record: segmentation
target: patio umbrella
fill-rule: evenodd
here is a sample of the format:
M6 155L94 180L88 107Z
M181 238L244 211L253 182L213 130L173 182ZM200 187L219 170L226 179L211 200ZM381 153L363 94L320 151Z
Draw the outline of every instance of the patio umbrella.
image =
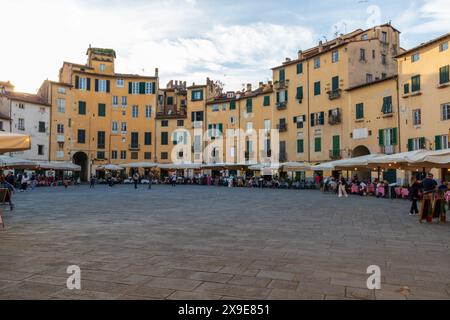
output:
M191 163L183 163L175 164L177 163L174 163L170 164L159 164L157 168L171 170L169 169L178 170L199 169L203 168L201 164Z
M14 152L27 150L31 149L31 140L30 136L26 135L11 133L0 132L0 155L9 152Z
M41 169L53 170L74 171L81 171L81 166L71 163L73 162L55 161L49 161L51 162L45 161L38 161L37 163L37 167Z
M3 155L1 156L0 157L0 167L3 168L8 168L27 169L31 169L36 167L38 163L35 162L23 159L16 158L4 155Z
M147 162L136 162L138 163L121 164L120 167L125 168L135 168L133 169L142 168L155 168L159 165L157 163Z
M124 169L123 167L117 165L111 164L107 164L109 165L106 165L98 167L99 170L118 171L120 171Z

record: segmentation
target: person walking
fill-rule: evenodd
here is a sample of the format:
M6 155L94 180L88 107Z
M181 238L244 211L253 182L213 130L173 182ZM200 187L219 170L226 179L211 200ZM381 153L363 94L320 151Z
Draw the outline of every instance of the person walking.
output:
M27 173L24 173L21 178L21 192L26 191L27 189L29 179L27 175Z
M138 188L139 176L138 172L136 172L133 174L134 188L136 189Z
M409 192L409 198L412 202L411 208L410 211L410 215L418 215L419 211L417 203L419 199L420 185L421 184L417 181L416 177L412 177L411 180L411 186Z
M95 180L96 180L94 175L91 175L90 180L90 189L95 188Z
M338 193L338 197L341 198L344 196L347 198L348 198L348 195L346 189L347 183L344 177L341 177L340 181L339 182Z
M150 171L148 175L149 184L148 189L151 189L152 188L153 176L152 172Z
M421 186L423 190L423 198L422 205L420 213L420 224L426 219L430 223L432 223L433 217L433 209L434 197L437 187L437 183L434 179L433 174L429 173L425 179L422 182Z
M177 176L176 173L173 173L171 179L172 187L176 187L177 180Z

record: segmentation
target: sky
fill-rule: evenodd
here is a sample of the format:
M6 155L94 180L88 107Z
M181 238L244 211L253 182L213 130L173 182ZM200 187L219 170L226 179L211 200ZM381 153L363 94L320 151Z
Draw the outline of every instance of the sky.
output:
M349 32L359 28L364 29L391 21L394 27L401 31L401 46L407 49L446 33L450 32L450 0L444 0L279 0L273 1L257 0L78 0L0 0L0 20L3 26L0 48L0 81L11 81L18 91L35 92L45 79L58 81L58 73L63 61L86 64L86 49L90 46L116 49L116 72L154 75L154 68L159 68L160 84L163 88L169 80L182 80L188 83L205 83L207 77L221 81L227 90L241 90L246 83L266 82L272 78L271 68L280 64L287 57L296 58L298 50L304 50L317 45L320 40L333 39L336 34Z

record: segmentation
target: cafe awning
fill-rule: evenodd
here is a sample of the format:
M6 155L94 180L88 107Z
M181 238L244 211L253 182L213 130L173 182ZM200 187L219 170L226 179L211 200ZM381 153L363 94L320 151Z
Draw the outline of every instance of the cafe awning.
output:
M372 169L369 165L370 160L371 161L376 161L376 159L380 157L384 157L386 155L380 154L371 154L364 156L358 157L339 160L334 166L336 171L337 170L350 170L357 169L355 170L363 169L373 170Z
M157 163L149 162L136 162L138 163L133 163L121 164L120 167L125 168L155 168L159 165Z
M109 165L103 165L98 167L97 170L101 170L114 171L120 171L124 169L123 167L117 165L111 164L107 164Z
M210 163L202 165L203 170L204 169L223 169L234 170L241 169L245 168L249 166L249 164L231 163Z
M71 163L73 162L55 161L49 161L51 162L45 161L38 161L37 164L37 168L47 170L52 170L73 171L81 171L81 166Z
M24 159L16 158L4 155L0 155L0 167L3 168L8 168L27 169L31 169L36 167L38 163Z
M249 165L249 170L255 171L272 170L278 170L282 167L281 166L280 164L273 164L267 163L269 164L257 164L250 166Z
M174 163L170 163L172 164L160 164L159 163L158 168L162 169L171 170L189 170L189 169L193 170L200 169L202 168L202 164L190 163L178 163L180 164Z
M281 164L281 167L286 171L308 171L311 169L311 165L307 163L303 162L289 162Z
M30 136L26 135L19 134L13 133L0 132L0 155L9 152L14 152L27 150L31 149L31 140Z

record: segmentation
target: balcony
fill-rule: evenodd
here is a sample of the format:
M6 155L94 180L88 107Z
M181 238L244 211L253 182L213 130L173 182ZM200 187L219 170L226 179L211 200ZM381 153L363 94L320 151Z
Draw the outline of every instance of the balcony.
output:
M281 102L277 103L277 110L286 110L287 108L287 102L285 101L283 102Z
M187 117L187 108L182 106L179 108L175 105L171 106L158 106L158 108L156 114L156 119L186 119Z
M140 151L140 145L138 144L130 144L129 146L129 150L132 151Z
M286 152L280 152L279 157L279 162L287 162L288 157Z
M289 84L289 80L285 80L283 81L275 81L274 85L276 90L280 90L285 89L287 88Z
M381 153L383 154L390 155L395 153L395 147L391 145L389 146L385 146L381 147Z
M341 95L342 90L341 89L337 89L335 90L331 90L327 92L329 96L329 100L333 100L338 99L342 96Z
M329 153L329 158L332 160L339 160L343 158L343 150L330 150Z
M281 123L277 125L277 130L278 128L279 132L286 132L287 130L287 123Z

